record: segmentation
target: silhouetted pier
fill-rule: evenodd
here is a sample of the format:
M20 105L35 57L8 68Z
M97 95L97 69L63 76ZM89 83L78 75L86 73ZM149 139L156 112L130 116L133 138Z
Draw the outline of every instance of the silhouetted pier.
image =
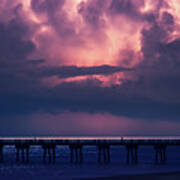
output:
M3 164L5 154L4 154L3 150L5 146L14 146L16 149L15 157L16 155L16 162L29 163L31 155L30 152L30 148L33 146L39 146L43 149L42 159L43 163L56 163L56 148L59 146L68 146L70 151L69 155L70 163L75 163L79 164L83 163L83 159L86 157L83 157L83 147L88 146L95 146L97 150L97 163L111 163L111 147L113 146L126 147L126 154L123 155L126 156L126 164L138 164L138 148L141 146L154 146L154 162L157 164L165 164L167 161L167 154L166 150L168 146L180 146L180 139L125 139L121 138L117 139L118 138L112 139L114 138L108 139L91 139L79 138L75 139L75 138L71 139L61 138L0 138L0 160Z

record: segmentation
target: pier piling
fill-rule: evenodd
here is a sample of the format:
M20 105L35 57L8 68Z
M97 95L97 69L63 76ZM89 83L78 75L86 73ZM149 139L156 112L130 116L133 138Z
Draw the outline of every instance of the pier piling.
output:
M83 161L83 157L82 150L83 146L80 144L71 144L70 146L69 144L70 154L70 163L74 163L81 164Z
M166 145L167 144L158 144L154 146L155 152L155 164L165 164L167 160Z
M15 145L16 149L16 161L17 163L21 161L23 163L28 163L29 161L29 151L30 145L27 143L18 143Z
M126 147L126 154L127 152L126 159L126 163L129 164L137 164L138 162L138 145L136 144L127 144Z
M42 145L43 151L43 163L46 163L47 158L48 160L49 165L51 163L55 163L56 159L56 145L54 144L49 143L45 143Z
M0 144L0 163L3 162L4 157L3 152L3 145Z
M103 144L101 144L97 145L98 153L98 163L101 164L102 162L108 164L106 163L110 163L111 159L110 154L110 145L105 143Z

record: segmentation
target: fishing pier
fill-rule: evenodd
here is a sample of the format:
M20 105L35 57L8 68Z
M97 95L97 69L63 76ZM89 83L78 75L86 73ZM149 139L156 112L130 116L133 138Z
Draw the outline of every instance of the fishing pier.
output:
M105 138L101 138L99 139L93 138L38 138L0 138L0 161L2 164L5 160L4 146L12 146L15 148L16 152L14 155L17 163L29 163L31 159L31 155L30 150L32 146L39 146L42 150L42 163L56 163L57 153L56 155L56 150L59 145L60 147L67 146L69 149L69 159L70 163L82 164L85 157L83 154L83 148L86 146L96 146L97 161L99 164L106 163L111 163L111 147L116 146L120 148L124 146L126 150L124 155L126 158L126 164L138 164L138 158L139 154L138 150L140 146L153 146L154 156L154 164L166 164L167 160L167 146L180 146L180 139L144 139L138 138L140 139L109 138L111 139Z

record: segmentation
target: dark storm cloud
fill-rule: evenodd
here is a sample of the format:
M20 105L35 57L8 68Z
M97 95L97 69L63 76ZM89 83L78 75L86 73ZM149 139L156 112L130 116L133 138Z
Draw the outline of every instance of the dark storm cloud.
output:
M158 119L169 119L170 117L175 120L179 120L178 119L180 115L178 108L179 109L180 104L176 103L166 103L161 101L153 100L152 98L148 98L148 96L143 96L139 91L140 87L142 92L143 90L143 86L141 82L137 82L133 83L128 81L121 86L105 87L99 87L97 82L92 81L94 80L88 80L87 82L81 83L65 83L61 85L54 88L52 93L61 92L58 97L62 100L59 106L62 102L67 108L69 106L71 111L86 111L94 113L99 112L107 112L111 113L115 115L133 117L147 118Z
M6 25L2 24L0 24L0 59L6 61L7 61L10 59L13 61L14 58L16 61L20 61L24 59L27 55L27 54L31 53L34 49L35 48L33 43L30 41L24 41L22 40L26 33L27 29L24 25L19 22L15 20L12 20L11 22Z
M61 38L62 36L64 40L65 38L67 39L63 42L66 43L69 38L72 42L73 37L74 39L76 34L74 27L74 24L70 21L69 20L67 16L67 12L63 9L63 5L65 4L65 0L50 0L52 1L47 0L39 1L41 0L35 1L37 0L32 0L31 3L32 10L36 12L38 14L46 14L48 19L47 18L47 22L44 24L50 24L55 30L59 35ZM77 38L76 41L79 41Z
M144 55L144 64L148 64L149 60L153 64L157 66L163 66L163 63L167 65L167 69L168 68L168 64L166 64L168 61L169 65L173 63L174 68L176 68L176 66L174 62L179 60L179 39L176 39L170 42L168 41L170 34L169 36L169 31L174 31L175 29L174 19L172 15L166 12L164 12L160 23L157 23L157 21L154 21L150 29L146 30L144 29L142 32L142 51ZM156 60L156 63L152 62Z
M171 120L178 121L180 117L179 108L180 108L180 104L167 103L154 101L152 99L144 97L135 92L137 89L132 88L132 90L130 89L131 85L124 85L124 87L119 87L103 88L96 85L98 84L90 80L84 83L66 83L62 84L55 88L50 90L41 90L41 92L22 93L20 94L16 93L12 94L3 94L0 105L1 107L1 117L6 116L29 115L33 113L40 112L45 112L54 114L68 110L68 111L75 112L103 113L110 113L114 115L120 116L124 116L136 118L152 119L157 120Z
M4 24L0 23L0 83L1 87L0 88L1 98L5 92L8 93L13 93L26 91L30 91L30 89L34 89L39 83L39 78L34 76L34 72L35 66L27 64L29 60L27 58L35 49L35 45L29 40L24 40L25 35L28 33L28 29L25 25L18 21L18 19L13 19L8 23ZM8 97L6 97L8 102Z
M155 1L153 5L154 7L154 9L152 11L148 12L142 12L141 9L142 8L145 6L146 1L144 0L139 1L137 0L112 0L109 7L107 13L108 11L109 15L122 15L132 20L133 21L137 21L150 22L148 23L154 22L159 15L160 9L164 7L168 7L168 5L166 1L162 0Z
M170 13L166 12L164 12L162 16L162 23L165 25L174 25L174 18Z
M38 13L42 13L46 12L50 15L51 14L55 14L58 9L59 11L59 7L62 7L64 5L65 1L65 0L42 0L44 1L38 0L32 0L31 2L31 6L35 12L36 11Z
M111 4L109 9L111 13L116 14L122 14L133 17L134 18L139 18L140 16L140 12L138 11L137 4L135 1L131 0L112 0ZM138 2L139 7L140 6L144 5L144 1L141 1L140 5Z
M140 96L148 97L157 101L173 104L179 104L180 100L179 92L180 90L179 82L180 80L180 73L179 66L180 54L179 52L180 48L179 43L179 39L169 41L171 38L171 32L175 31L176 26L175 24L173 15L167 12L163 12L163 13L160 21L159 16L151 22L151 27L148 29L142 29L142 51L144 58L142 62L137 67L138 71L136 71L138 78L134 85L135 92L138 92L138 88Z
M42 71L41 75L45 77L47 76L48 77L56 75L57 76L61 78L75 77L78 76L95 75L110 75L114 73L119 72L130 71L131 69L116 66L112 66L104 65L103 66L85 67L68 66L60 67L54 67L50 68L50 67L42 69Z
M79 14L81 14L87 24L91 25L91 27L96 29L97 31L99 28L103 28L104 24L104 20L102 19L102 15L107 12L106 11L107 0L102 1L96 0L93 1L91 0L86 3L83 2L79 4L78 10Z

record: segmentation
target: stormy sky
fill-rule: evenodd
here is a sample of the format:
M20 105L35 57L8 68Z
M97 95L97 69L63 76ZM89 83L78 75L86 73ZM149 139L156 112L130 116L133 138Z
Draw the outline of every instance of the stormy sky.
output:
M1 0L0 9L0 136L15 136L62 135L85 135L105 135L109 136L118 135L180 135L180 14L180 0L92 0Z

